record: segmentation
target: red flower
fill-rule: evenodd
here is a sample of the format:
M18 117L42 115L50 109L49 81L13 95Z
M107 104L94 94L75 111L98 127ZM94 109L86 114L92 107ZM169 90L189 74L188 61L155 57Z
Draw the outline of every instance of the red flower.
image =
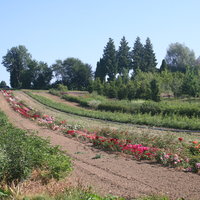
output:
M198 143L198 141L194 141L191 143L196 144Z
M178 139L180 142L184 140L182 139L184 138L180 137Z
M76 132L73 130L68 130L67 133L71 135L72 135Z

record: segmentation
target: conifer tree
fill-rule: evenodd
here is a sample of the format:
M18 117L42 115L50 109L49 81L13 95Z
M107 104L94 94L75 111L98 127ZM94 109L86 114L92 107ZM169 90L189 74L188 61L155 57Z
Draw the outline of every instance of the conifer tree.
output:
M162 63L159 70L160 72L164 71L168 68L166 62L164 58L162 61Z
M126 40L124 36L123 37L121 40L119 48L117 54L117 59L118 69L118 73L121 75L123 75L124 72L128 70L130 70L131 66L131 62L130 47L128 46L128 42Z
M132 67L134 71L135 74L136 72L136 71L140 69L141 70L144 64L144 59L143 61L144 53L144 48L141 42L140 41L140 37L137 37L135 42L134 45L132 52Z
M105 80L106 74L106 70L105 66L104 61L101 57L100 59L97 63L97 65L95 73L95 79L99 78L101 81L102 82L106 81Z
M146 39L146 44L144 46L144 64L141 69L144 72L155 72L156 70L157 61L155 55L154 50L153 52L153 47L149 38Z
M117 73L117 67L116 52L114 43L113 39L109 38L109 40L107 44L104 49L103 60L104 66L106 70L106 75L108 75L108 81L110 81L114 80Z
M160 100L160 94L158 82L156 79L154 79L150 82L151 94L151 99L154 101L159 102Z

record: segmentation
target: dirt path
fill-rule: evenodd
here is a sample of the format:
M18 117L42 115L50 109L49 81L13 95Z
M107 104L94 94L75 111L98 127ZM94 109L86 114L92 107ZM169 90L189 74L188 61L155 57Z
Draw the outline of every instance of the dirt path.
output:
M6 113L11 123L20 128L24 129L37 131L39 136L46 138L49 137L52 145L60 145L62 149L67 151L72 158L73 156L74 170L70 178L74 181L81 181L82 184L90 186L91 185L98 193L105 194L109 193L115 195L129 197L136 197L144 195L157 194L167 194L173 199L180 197L187 199L196 200L200 200L200 176L196 174L180 172L157 165L150 164L147 162L138 162L121 156L117 156L113 154L108 154L95 149L88 144L83 144L58 134L52 131L39 126L35 123L22 117L17 113L12 110L4 98L2 94L0 94L0 109ZM98 154L102 155L100 159L92 159Z

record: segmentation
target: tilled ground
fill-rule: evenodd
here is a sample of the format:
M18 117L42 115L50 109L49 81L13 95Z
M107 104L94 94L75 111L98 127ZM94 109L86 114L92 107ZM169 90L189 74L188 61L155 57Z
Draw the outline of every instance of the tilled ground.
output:
M50 138L52 145L60 145L62 149L67 151L67 154L73 158L74 170L70 177L72 183L80 182L83 186L92 186L95 191L101 194L110 194L127 197L137 197L145 195L158 194L165 194L174 199L182 197L186 199L196 200L200 200L200 176L196 174L181 172L173 169L165 168L159 165L147 162L139 162L126 157L114 154L108 154L102 151L95 149L89 144L84 144L72 139L66 137L56 132L37 125L36 123L22 117L11 108L4 98L2 94L0 94L0 108L8 117L11 123L20 128L30 130L36 131L39 136L46 138ZM93 159L96 155L100 155L98 159Z

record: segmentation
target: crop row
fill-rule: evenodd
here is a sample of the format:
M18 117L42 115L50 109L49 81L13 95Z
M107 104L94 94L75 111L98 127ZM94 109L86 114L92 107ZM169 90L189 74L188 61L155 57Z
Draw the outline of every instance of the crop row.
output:
M27 94L36 100L43 104L66 113L70 113L82 116L98 119L107 120L116 122L127 123L145 125L173 128L181 129L196 130L200 130L200 122L198 118L193 116L192 117L184 116L173 114L168 115L156 114L152 116L151 114L147 113L143 114L139 113L138 114L134 114L115 112L98 111L94 110L89 110L82 108L78 108L69 106L63 103L56 102L51 100L51 99L38 95L34 94L30 92L26 92Z

